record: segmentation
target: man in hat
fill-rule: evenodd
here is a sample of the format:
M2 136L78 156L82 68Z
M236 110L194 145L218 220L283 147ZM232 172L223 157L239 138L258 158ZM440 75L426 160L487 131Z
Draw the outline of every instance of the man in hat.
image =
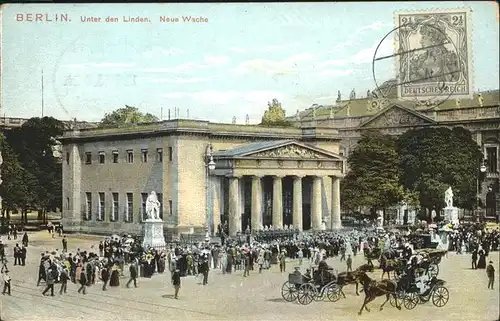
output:
M488 289L494 289L494 285L495 269L492 261L489 261L489 263L486 269L486 271L488 278Z
M172 278L172 283L174 287L175 291L174 295L174 299L178 299L178 295L181 284L180 271L178 268L176 268L173 273Z

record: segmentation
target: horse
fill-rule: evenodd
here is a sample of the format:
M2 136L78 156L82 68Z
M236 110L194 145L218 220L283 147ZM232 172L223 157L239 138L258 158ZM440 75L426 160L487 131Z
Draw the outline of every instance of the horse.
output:
M372 264L364 264L360 266L354 271L350 272L342 272L337 275L337 282L336 282L339 287L340 291L344 298L346 298L346 297L343 291L343 287L346 285L351 284L355 284L356 286L356 295L359 296L359 276L367 272L372 272L374 268Z
M394 272L395 277L397 274L396 270L398 270L402 269L403 265L403 261L399 259L388 259L385 254L382 254L380 258L380 268L381 268L383 272L381 276L381 280L387 272L388 278L389 280L390 278L390 272Z
M382 305L380 306L380 310L383 310L384 305L389 301L391 295L393 295L397 309L401 311L401 307L398 301L396 292L398 288L398 285L395 281L386 279L379 281L372 280L366 273L360 271L359 280L363 285L364 290L365 294L365 298L358 315L361 315L364 308L367 312L371 312L370 311L367 306L368 303L372 301L376 298L380 296L386 295L386 299Z

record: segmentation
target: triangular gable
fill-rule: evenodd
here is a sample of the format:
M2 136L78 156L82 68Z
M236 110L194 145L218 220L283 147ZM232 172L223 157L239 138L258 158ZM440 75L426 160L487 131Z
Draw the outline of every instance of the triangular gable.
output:
M436 123L434 120L411 109L397 104L393 104L383 109L365 122L361 123L359 127L368 128L366 127L375 128L396 127L417 125L430 124Z
M243 154L239 155L239 157L250 158L292 158L317 159L344 160L342 156L317 147L295 141L288 141L279 145L268 148L264 148L260 150L253 151Z

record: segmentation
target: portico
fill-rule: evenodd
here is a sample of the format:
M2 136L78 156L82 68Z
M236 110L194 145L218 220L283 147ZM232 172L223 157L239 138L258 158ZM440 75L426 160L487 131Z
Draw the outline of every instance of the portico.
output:
M324 221L327 228L340 228L340 179L343 175L344 167L344 160L341 156L314 146L293 140L276 141L251 143L227 150L215 151L213 155L216 163L216 170L211 173L212 179L220 193L212 193L223 197L217 202L219 206L214 208L215 213L212 217L217 220L228 223L230 237L249 228L253 231L261 230L266 226L278 228L292 227L301 230L321 230Z

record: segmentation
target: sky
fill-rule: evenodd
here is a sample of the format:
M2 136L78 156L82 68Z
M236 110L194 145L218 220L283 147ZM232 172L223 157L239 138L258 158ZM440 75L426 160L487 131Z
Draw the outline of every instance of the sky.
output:
M372 63L377 46L377 58L393 53L392 36L382 39L394 29L394 11L468 7L472 9L472 47L475 90L499 89L499 29L498 6L493 2L404 2L360 3L170 4L14 4L2 6L1 91L1 116L27 118L41 116L43 99L43 115L65 120L98 121L107 113L128 105L168 120L168 109L174 119L174 109L180 110L177 117L230 123L235 116L237 123L244 123L247 114L251 123L259 122L270 100L277 97L289 116L314 104L334 104L339 90L346 99L353 88L360 97L376 87L372 74L373 69L378 84L395 76L395 62L391 58ZM56 15L66 14L70 21L26 21L29 13L54 20ZM147 17L145 22L126 22L123 17ZM202 22L185 22L182 17L203 17ZM159 17L178 18L180 22L161 22ZM80 19L100 18L101 22L84 22ZM117 17L119 22L106 22L106 17Z

